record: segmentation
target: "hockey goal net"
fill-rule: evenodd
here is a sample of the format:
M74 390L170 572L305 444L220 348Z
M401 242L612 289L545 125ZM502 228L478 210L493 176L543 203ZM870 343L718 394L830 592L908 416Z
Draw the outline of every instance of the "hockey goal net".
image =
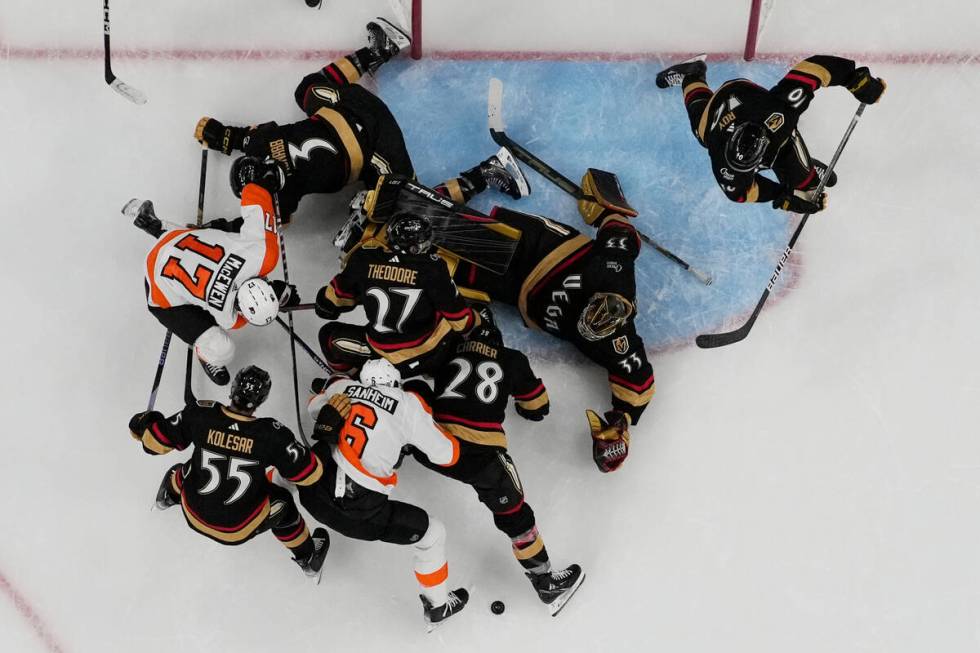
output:
M749 62L755 57L758 41L764 29L775 0L751 0L751 5L744 54L744 59Z

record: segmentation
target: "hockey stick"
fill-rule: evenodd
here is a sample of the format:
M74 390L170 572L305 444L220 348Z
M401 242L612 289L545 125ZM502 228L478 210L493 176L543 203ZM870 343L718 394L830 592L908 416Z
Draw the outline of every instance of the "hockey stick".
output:
M151 411L155 404L156 398L162 377L163 371L167 357L173 333L169 328L166 333L164 341L149 398L147 408L147 412Z
M497 144L508 148L514 153L515 157L528 165L552 183L577 200L587 199L579 185L572 181L509 137L505 132L502 113L503 82L491 77L488 98L488 120L491 137ZM713 277L709 274L697 269L638 229L637 233L642 241L656 249L659 253L689 272L705 285L711 285Z
M198 204L196 220L196 227L201 228L203 224L203 214L206 184L207 164L208 150L206 146L202 146L202 152L200 170ZM187 351L185 377L185 385L184 396L185 404L189 404L196 403L196 398L193 392L192 385L193 355L193 345L189 343Z
M276 320L290 335L293 340L301 346L301 347L320 368L329 374L335 373L326 362L299 336L283 321L281 317L277 316Z
M729 332L699 335L696 339L697 346L701 348L714 348L736 343L746 338L759 315L784 267L811 213L806 213L802 218L781 256L765 290L748 320L742 326ZM866 104L861 103L851 121L830 163L822 176L819 184L814 193L818 197L823 191L841 154L864 111Z
M315 303L302 303L295 305L282 308L279 312L294 312L299 311L310 310L315 308Z
M109 0L104 0L104 35L105 81L111 88L124 97L136 104L141 105L147 103L147 98L143 92L125 83L114 75L111 69L110 40Z
M287 329L291 336L290 341L295 404L297 420L297 427L304 444L311 446L302 426L302 418L299 397L297 363L295 342L297 338L294 331L293 314L289 311ZM288 288L289 282L288 269L284 237L282 230L282 220L277 196L274 192L272 195L282 263L284 281ZM277 315L277 320L282 321Z

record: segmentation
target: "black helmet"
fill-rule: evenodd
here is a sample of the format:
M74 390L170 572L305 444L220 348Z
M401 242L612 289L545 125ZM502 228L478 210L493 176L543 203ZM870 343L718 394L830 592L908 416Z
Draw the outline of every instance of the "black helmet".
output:
M726 144L725 155L728 165L737 172L753 172L759 168L764 154L769 144L769 139L766 135L766 130L761 124L750 122L743 122L735 127Z
M428 251L432 243L433 232L430 220L426 217L409 213L398 213L393 216L388 224L388 242L395 251L406 254L423 254Z
M502 334L496 325L494 316L489 306L484 304L473 308L481 316L481 323L479 327L474 330L470 338L478 340L491 345L502 346L503 342Z
M271 387L271 377L265 370L253 365L241 369L236 375L231 386L230 396L232 407L237 410L248 412L254 411L268 397Z

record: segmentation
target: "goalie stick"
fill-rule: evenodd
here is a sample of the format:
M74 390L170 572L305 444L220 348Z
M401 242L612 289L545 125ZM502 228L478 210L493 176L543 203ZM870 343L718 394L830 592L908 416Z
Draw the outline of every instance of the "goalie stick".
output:
M147 103L147 98L143 92L125 83L116 77L111 68L110 41L110 31L109 0L104 0L104 70L106 83L115 91L135 104L141 105Z
M701 348L712 348L724 346L738 342L746 338L759 315L784 267L811 213L806 213L802 218L781 256L765 290L749 318L742 326L729 332L699 335L696 339L697 346ZM819 185L814 192L818 197L823 191L841 154L864 111L866 104L861 103L851 121L830 163L821 178Z
M509 137L506 133L502 113L503 82L496 78L491 78L488 96L488 121L491 137L497 144L508 148L514 153L515 157L528 165L548 180L577 200L585 199L586 196L579 185L572 181ZM697 269L638 229L637 233L642 241L656 249L659 253L689 272L705 285L712 285L713 276Z

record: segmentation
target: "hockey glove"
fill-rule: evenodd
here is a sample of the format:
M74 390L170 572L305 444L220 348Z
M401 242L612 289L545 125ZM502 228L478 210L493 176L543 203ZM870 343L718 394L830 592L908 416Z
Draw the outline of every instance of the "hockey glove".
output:
M273 280L270 283L279 300L280 308L286 308L298 305L301 301L295 284L288 284L282 280Z
M285 173L283 169L276 161L271 158L260 160L254 157L244 156L233 161L230 173L230 182L235 195L240 198L242 191L247 184L254 183L260 185L272 194L278 193L285 183Z
M247 129L243 127L227 127L217 120L205 116L200 119L195 130L195 139L205 145L210 149L218 150L227 155L236 150L242 150Z
M330 286L325 286L318 292L315 303L314 309L317 316L326 320L335 320L340 316L340 312L336 306L327 299L327 291Z
M519 403L515 403L515 409L518 414L525 419L536 422L542 421L546 415L550 412L550 405L546 403L543 407L535 409L527 409L522 407Z
M148 428L154 423L165 419L164 415L157 411L144 411L134 415L129 422L130 435L137 440L141 440L144 432Z
M868 67L860 67L855 70L850 82L847 86L848 90L862 103L873 104L877 102L885 91L887 86L884 80L880 78L876 78L871 75Z
M338 441L339 434L344 425L351 410L351 403L349 398L346 394L336 393L329 400L327 404L322 407L318 413L312 436L315 440L328 442L332 444Z
M599 219L613 213L629 217L635 217L639 214L631 207L625 198L616 175L605 171L589 168L582 180L582 190L585 196L578 201L578 208L586 224L592 225Z
M773 208L803 214L811 214L819 212L825 209L828 204L827 194L822 192L819 196L815 196L812 192L798 190L784 192L784 194L774 200L772 204Z
M593 454L594 460L600 471L607 473L617 470L627 457L630 439L628 429L631 420L628 415L619 411L610 411L605 413L605 419L600 418L592 409L586 411L593 440Z

